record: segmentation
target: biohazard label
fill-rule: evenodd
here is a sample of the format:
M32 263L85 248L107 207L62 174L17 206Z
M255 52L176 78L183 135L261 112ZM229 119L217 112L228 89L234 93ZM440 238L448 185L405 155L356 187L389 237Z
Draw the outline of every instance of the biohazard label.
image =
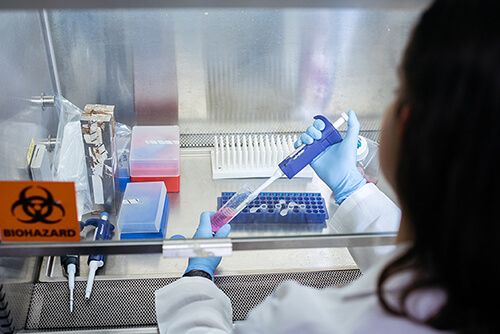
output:
M77 216L75 190L72 182L13 181L0 181L0 220L1 242L13 241L17 242L28 241L80 241L79 224Z

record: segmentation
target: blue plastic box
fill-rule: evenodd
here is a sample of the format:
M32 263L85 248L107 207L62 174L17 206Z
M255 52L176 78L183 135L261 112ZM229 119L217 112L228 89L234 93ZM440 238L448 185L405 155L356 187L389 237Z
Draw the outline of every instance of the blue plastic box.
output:
M167 223L169 211L169 202L166 189L164 182L159 181L157 182L139 182L127 184L118 218L117 224L121 239L140 239L163 238L165 237Z
M120 191L125 191L126 189L127 184L131 182L129 170L128 153L126 150L119 158L118 169L118 175L119 179Z

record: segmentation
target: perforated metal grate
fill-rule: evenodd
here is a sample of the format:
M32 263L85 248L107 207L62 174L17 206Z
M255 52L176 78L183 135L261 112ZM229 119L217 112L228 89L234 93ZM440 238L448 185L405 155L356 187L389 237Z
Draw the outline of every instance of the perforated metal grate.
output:
M5 297L5 302L0 304L6 305L6 312L10 312L8 318L12 319L12 324L14 328L18 329L23 327L28 313L30 298L33 292L34 284L32 283L6 283L1 290L0 295ZM3 322L0 326L0 333L4 333ZM0 314L5 314L4 310L0 310ZM9 331L5 330L6 334ZM4 297L0 297L1 300Z
M129 280L96 280L93 287L92 294L90 300L85 300L86 281L75 281L74 304L74 311L70 314L69 307L69 295L67 282L36 283L25 329L49 330L77 329L93 329L149 326L156 324L154 309L154 291L176 279L131 279Z
M214 146L214 137L224 135L242 135L240 134L253 135L259 134L266 135L271 135L276 133L266 132L242 132L220 131L222 132L207 133L185 134L180 134L180 146L183 148L191 148L210 147L210 148ZM379 131L377 128L373 130L369 129L363 129L360 131L360 135L373 140L377 142L379 135ZM297 131L291 132L280 132L277 134L295 135L299 136L303 133L298 128ZM345 135L345 131L340 131L343 137ZM378 126L378 122L376 125Z
M86 282L78 281L75 285L75 298L74 313L69 312L69 294L66 282L37 283L34 289L29 313L25 329L42 331L103 329L120 328L145 327L156 326L154 298L154 291L177 280L177 278L153 279L96 280L91 297L87 302L84 298ZM295 280L302 284L316 288L321 288L344 285L358 278L361 274L359 270L336 270L332 271L308 272L220 276L216 277L215 282L218 287L227 294L233 304L233 321L244 320L250 310L266 298L282 282L288 280Z
M341 286L355 280L361 276L360 270L337 270L335 271L307 272L295 273L265 274L234 276L226 276L216 277L215 282L218 286L231 300L233 311L233 321L239 321L244 320L250 311L267 297L283 282L289 280L294 280L301 284L319 289L328 287Z

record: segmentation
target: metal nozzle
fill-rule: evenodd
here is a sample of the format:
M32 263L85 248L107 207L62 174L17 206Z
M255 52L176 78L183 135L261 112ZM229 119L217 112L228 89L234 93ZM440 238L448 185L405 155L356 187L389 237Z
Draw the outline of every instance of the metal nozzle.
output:
M31 102L42 105L41 106L42 110L45 110L46 107L54 107L55 105L55 97L50 95L46 95L43 93L42 92L40 96L35 96L31 98Z

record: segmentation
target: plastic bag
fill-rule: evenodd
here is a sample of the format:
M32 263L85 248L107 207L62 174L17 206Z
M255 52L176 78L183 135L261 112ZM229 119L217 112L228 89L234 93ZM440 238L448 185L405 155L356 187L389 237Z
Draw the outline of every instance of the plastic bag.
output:
M74 182L75 186L78 215L80 220L83 215L92 211L92 202L88 180L83 141L81 131L80 118L83 111L63 97L56 95L56 107L59 113L59 121L57 138L52 169L54 180L61 181L69 181Z
M120 189L122 191L124 191L126 187L126 184L130 182L129 163L129 156L131 137L131 128L123 123L116 122L115 126L116 134L116 144L118 160L118 169Z

